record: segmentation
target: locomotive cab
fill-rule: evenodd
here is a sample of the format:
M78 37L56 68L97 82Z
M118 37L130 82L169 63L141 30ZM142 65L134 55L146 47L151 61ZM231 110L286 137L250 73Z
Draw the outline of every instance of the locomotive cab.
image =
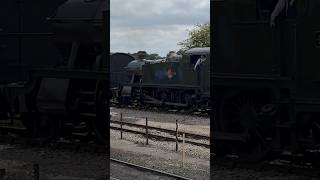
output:
M209 77L210 59L210 47L207 47L203 48L193 48L185 52L189 56L190 62L191 67L196 71L197 80L197 84L201 87L202 91L207 92L209 92L210 87L209 86Z
M204 64L209 65L210 57L210 47L206 47L204 48L193 48L187 51L186 52L186 53L189 58L190 64L194 66L197 62L201 56L204 56L205 59L207 59L200 64Z

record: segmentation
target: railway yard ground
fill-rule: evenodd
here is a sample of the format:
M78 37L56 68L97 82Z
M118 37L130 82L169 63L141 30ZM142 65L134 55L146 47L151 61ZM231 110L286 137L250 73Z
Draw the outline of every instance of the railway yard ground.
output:
M178 152L175 151L175 142L162 141L155 139L149 139L149 143L147 146L145 136L131 133L123 133L123 139L120 139L120 131L111 129L110 132L111 157L143 166L163 171L192 179L209 179L210 173L210 149L205 147L195 146L189 144L185 144L185 163L183 168L182 165L182 143L179 143ZM160 112L153 112L141 110L126 109L121 109L113 107L110 110L111 116L111 120L119 120L122 112L123 121L143 125L145 122L145 117L148 117L148 125L155 127L170 129L175 129L176 125L176 120L178 120L179 131L191 132L196 134L209 135L210 133L210 123L209 118L185 115L169 112L170 113ZM111 167L111 176L117 173L117 169ZM159 132L151 132L153 133L162 134Z
M214 174L212 179L219 180L258 180L256 179L263 180L315 180L320 179L315 177L303 176L293 175L289 173L279 173L279 172L275 170L271 171L257 171L248 169L238 168L224 168L217 166L215 166L211 168L215 169L214 170Z
M120 160L126 163L120 163L115 161L110 161L110 180L129 179L177 179L170 175L175 175L183 177L187 179L210 179L210 149L207 147L199 146L186 143L184 147L185 151L185 162L183 168L182 157L182 142L178 143L178 151L176 152L176 143L173 141L167 141L150 137L147 145L145 135L127 132L123 132L123 138L120 139L120 130L110 129L110 157L115 160ZM11 180L34 179L35 174L34 169L35 164L39 164L39 179L49 180L54 179L60 180L75 179L79 180L90 179L106 179L107 168L106 154L78 150L74 151L69 149L34 146L27 146L20 144L10 144L0 141L0 179ZM186 115L173 112L160 112L111 107L111 120L119 120L121 112L123 117L123 121L141 125L145 123L145 117L148 117L148 125L155 127L170 129L175 129L177 119L179 126L179 131L189 132L205 136L209 135L210 129L210 121L209 117L202 117L191 115ZM299 180L311 180L319 178L306 175L292 175L291 172L281 172L276 169L266 170L255 170L251 168L241 168L223 165L213 163L213 179L252 179ZM129 163L159 171L161 173L134 167L126 164ZM144 131L143 128L124 126L127 129L132 129ZM150 131L150 135L156 133L160 134L163 132ZM119 124L111 123L111 126L119 126ZM207 144L207 140L200 140ZM170 173L169 175L163 174L162 172ZM4 171L6 176L2 177Z
M179 152L175 152L175 142L170 142L155 140L149 140L149 145L146 145L146 136L123 132L123 139L120 139L120 134L119 130L111 130L110 134L111 142L111 157L117 158L129 162L179 175L193 179L209 179L210 164L210 149L198 146L185 144L186 154L185 167L182 169L182 162L181 143L179 143ZM148 125L153 126L171 129L175 129L175 120L178 120L179 124L179 128L188 132L192 132L196 134L209 135L210 131L210 117L200 117L192 115L183 115L178 113L149 111L119 108L111 107L111 119L119 120L121 112L123 117L123 121L139 124L145 124L145 117L148 117ZM222 180L226 179L247 180L264 179L287 180L314 180L319 178L307 175L293 175L292 172L281 172L276 169L260 170L256 170L249 168L240 168L217 164L212 167L214 173L212 177L214 179ZM116 171L111 166L111 174Z
M32 148L20 145L8 145L0 144L0 169L5 169L5 176L1 179L8 180L34 180L34 163L39 165L39 180L78 180L101 179L106 179L106 171L107 163L105 155L81 152L76 153L66 150L56 150L48 148L42 148L38 147Z

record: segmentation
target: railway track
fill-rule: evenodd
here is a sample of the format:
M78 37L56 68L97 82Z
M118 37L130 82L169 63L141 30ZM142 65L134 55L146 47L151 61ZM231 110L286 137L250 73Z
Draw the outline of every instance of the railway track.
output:
M173 179L186 180L190 180L189 178L174 174L162 171L159 170L146 167L131 163L123 161L116 159L110 158L111 163L121 164L122 165L126 166L130 168L137 169L138 171L142 171L142 172L147 174L149 180L150 179L157 179L155 178L162 179ZM113 177L116 175L111 175L111 179L120 179L116 177Z
M146 137L158 140L174 142L179 141L177 142L182 142L182 139L181 139L183 132L178 132L179 137L177 139L175 136L177 132L174 130L167 129L150 126L149 125L147 129L145 125L143 125L125 122L121 122L112 120L110 122L113 124L118 125L118 127L110 125L110 129L136 134L142 135ZM199 140L210 141L210 137L208 136L190 133L185 133L186 138L185 143L192 144L192 145L201 146L206 148L210 148L210 144L194 141L195 140ZM156 132L162 133L167 135L158 135L150 131L147 135L145 129L153 130ZM134 128L143 129L141 130L135 130L131 129L128 127L132 127ZM122 125L127 126L128 128L126 128L120 126Z
M121 105L114 103L110 102L110 107L120 108L129 109L139 110L143 110L151 112L160 112L164 113L173 114L187 115L199 117L209 117L210 115L210 110L193 109L189 110L172 108L166 108L156 107L152 106L144 107L138 104L128 105Z
M75 149L86 146L87 143L83 143L91 140L84 134L78 133L72 133L72 137L75 139L69 140L61 140L61 141L46 139L47 138L37 139L27 138L27 131L24 127L20 127L4 124L0 124L0 134L5 135L9 133L13 133L21 136L19 138L11 136L0 136L0 140L4 141L8 143L14 143L16 142L24 144L50 144L50 146L59 147L65 146L69 146L73 143L76 146ZM178 132L174 130L156 127L150 126L147 127L149 130L148 134L145 133L146 125L142 125L133 123L116 121L114 120L110 120L111 125L110 128L116 130L130 133L143 135L148 137L148 138L157 140L161 141L182 142L182 139L181 139L183 132ZM210 137L208 136L197 134L185 132L185 138L186 136L185 143L203 147L210 148L210 144L201 142L197 140L209 141ZM153 131L163 133L159 136L157 132L155 135ZM87 114L89 115L85 115L89 117L95 118L93 115ZM122 127L122 125L127 127L128 128ZM96 144L95 145L96 147L100 147ZM131 127L135 129L131 129Z

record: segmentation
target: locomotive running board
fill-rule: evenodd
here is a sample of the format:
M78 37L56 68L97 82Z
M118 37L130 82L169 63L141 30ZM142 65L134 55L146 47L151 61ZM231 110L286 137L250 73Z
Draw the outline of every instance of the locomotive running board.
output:
M239 142L246 143L247 142L246 137L247 135L246 134L234 133L218 132L213 132L213 136L212 137L214 141L224 141L235 142Z
M148 100L149 98L149 101L146 100L143 102L148 103L161 105L162 103L163 102L155 98L144 94L144 98L145 96ZM176 106L187 107L187 104L177 103L168 102L164 102L165 105L172 105Z

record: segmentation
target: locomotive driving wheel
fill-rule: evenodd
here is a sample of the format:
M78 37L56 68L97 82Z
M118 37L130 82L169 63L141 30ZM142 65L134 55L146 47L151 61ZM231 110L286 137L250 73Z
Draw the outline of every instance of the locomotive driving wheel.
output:
M221 116L220 120L221 126L222 131L230 133L242 134L243 137L245 137L245 144L235 144L230 146L233 148L229 148L230 153L238 156L241 161L251 162L258 161L266 157L270 149L269 145L266 139L270 134L269 127L271 126L270 122L267 122L262 119L261 116L266 110L270 111L274 111L274 106L270 102L270 97L265 96L265 95L252 92L248 93L243 93L232 96L223 100L220 107L220 112Z

